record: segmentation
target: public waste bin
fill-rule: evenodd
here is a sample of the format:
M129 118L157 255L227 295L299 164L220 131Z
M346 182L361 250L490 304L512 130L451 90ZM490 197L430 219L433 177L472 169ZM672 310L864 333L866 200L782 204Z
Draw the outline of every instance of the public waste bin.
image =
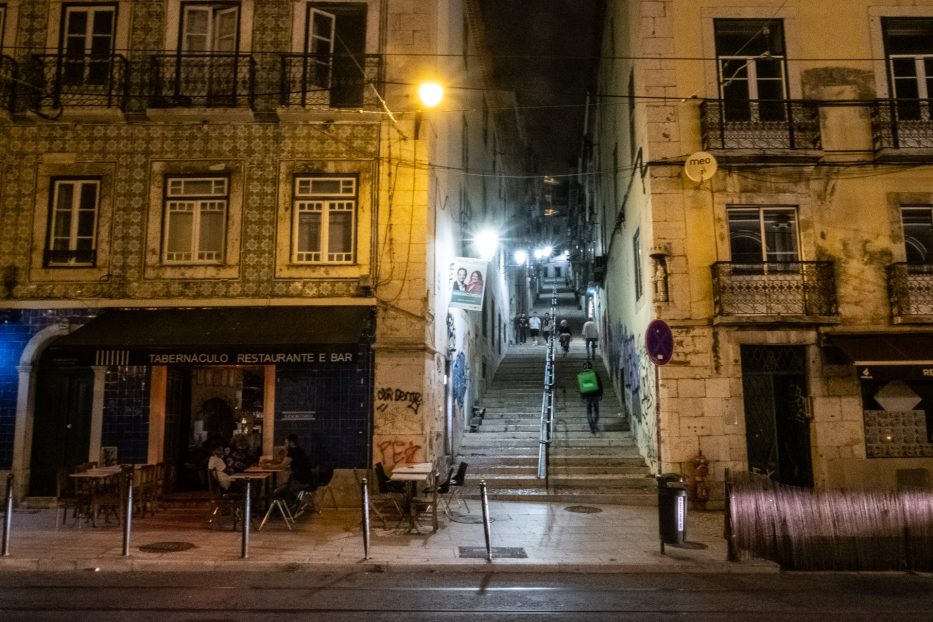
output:
M658 491L659 532L661 543L661 550L663 554L665 544L679 545L685 542L687 503L687 494L683 478L677 474L668 473L657 476Z

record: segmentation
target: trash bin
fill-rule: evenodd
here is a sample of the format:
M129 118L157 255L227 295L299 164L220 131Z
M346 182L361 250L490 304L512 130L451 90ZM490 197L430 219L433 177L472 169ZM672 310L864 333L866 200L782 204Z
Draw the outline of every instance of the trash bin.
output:
M685 541L686 518L687 508L687 494L682 475L668 473L657 476L658 491L659 532L661 543L661 550L663 554L665 544L682 545Z

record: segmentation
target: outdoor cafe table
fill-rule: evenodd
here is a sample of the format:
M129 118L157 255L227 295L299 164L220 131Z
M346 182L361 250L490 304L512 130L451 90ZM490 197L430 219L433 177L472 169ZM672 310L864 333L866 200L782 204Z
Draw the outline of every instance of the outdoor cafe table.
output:
M109 479L114 478L116 487L119 497L118 506L115 513L122 524L124 510L123 505L125 494L123 483L118 476L124 471L120 465L97 467L69 474L70 478L77 480L85 480L82 487L88 495L88 501L84 516L85 520L96 526L95 517L100 508L102 499L112 501L112 492L104 492L103 490ZM82 517L79 512L74 519L76 526ZM109 512L105 517L105 521L109 522ZM134 465L135 468L139 468L143 465Z
M415 496L415 487L418 482L427 482L433 470L433 463L411 463L409 464L399 464L394 467L389 479L393 481L403 481L406 485L406 503L409 520L408 534L414 531L421 533L416 524L413 503Z
M235 473L229 476L232 481L241 480L246 481L247 485L251 485L253 481L261 482L263 486L264 508L268 507L271 500L272 489L270 487L270 480L273 476L273 472L268 470L254 471L246 470L246 471Z

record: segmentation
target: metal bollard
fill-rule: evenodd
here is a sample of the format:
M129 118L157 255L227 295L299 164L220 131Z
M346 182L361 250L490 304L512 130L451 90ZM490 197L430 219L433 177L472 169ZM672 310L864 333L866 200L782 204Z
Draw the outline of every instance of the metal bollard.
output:
M129 556L132 517L133 503L133 482L134 468L132 465L128 467L124 467L125 485L126 494L125 495L126 502L124 510L123 533L123 549L122 556Z
M366 478L361 479L362 509L363 542L364 554L364 560L369 560L370 536L370 518L368 509L369 503L368 483Z
M484 529L485 540L487 555L487 561L492 562L491 536L487 493L487 488L484 480L480 482L480 490Z
M244 494L244 502L242 535L241 550L241 559L248 559L249 537L251 505L251 482L247 479Z
M9 543L11 535L13 507L13 474L9 473L7 477L7 485L5 509L5 514L3 531L2 550L2 556L6 557L10 555L9 548ZM57 525L57 516L56 523Z

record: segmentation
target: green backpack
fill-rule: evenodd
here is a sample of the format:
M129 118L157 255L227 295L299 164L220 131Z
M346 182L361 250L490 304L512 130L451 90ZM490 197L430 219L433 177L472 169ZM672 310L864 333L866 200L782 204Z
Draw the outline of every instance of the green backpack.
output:
M577 379L579 391L582 394L586 394L596 392L599 390L599 383L595 371L591 369L585 369L577 374Z

